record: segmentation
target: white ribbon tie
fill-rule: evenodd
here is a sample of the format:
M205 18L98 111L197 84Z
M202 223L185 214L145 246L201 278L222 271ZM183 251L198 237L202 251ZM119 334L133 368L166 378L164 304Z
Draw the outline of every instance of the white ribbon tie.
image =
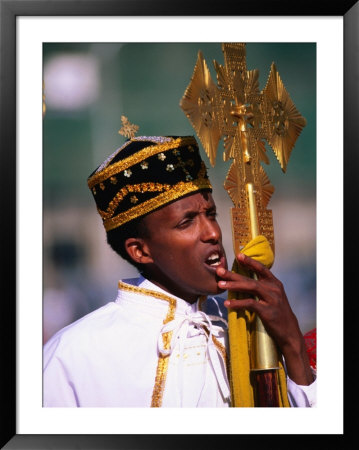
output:
M215 374L219 386L224 399L230 399L230 390L225 368L225 363L222 358L220 351L213 342L212 336L218 337L219 333L224 331L221 327L213 324L211 320L221 321L227 325L225 320L216 316L209 316L201 311L193 312L189 310L183 315L179 315L173 320L163 325L158 340L158 351L164 356L170 356L179 338L180 342L180 355L183 356L186 338L202 334L207 335L207 341L206 352ZM169 348L167 350L164 346L163 334L173 332ZM192 324L195 329L190 330ZM208 329L208 335L205 331L205 328ZM203 386L206 381L204 378Z

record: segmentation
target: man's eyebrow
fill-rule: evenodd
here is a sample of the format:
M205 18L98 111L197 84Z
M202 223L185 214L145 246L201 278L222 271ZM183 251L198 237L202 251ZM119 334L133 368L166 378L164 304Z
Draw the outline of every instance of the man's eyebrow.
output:
M206 208L206 211L210 213L213 212L217 212L217 208L215 204L213 204Z
M200 210L199 210L195 208L193 209L189 209L184 211L182 215L184 216L182 217L194 217L200 213ZM204 210L206 213L210 213L218 211L217 210L216 205L210 205L206 207L205 206Z
M199 214L199 211L197 210L190 209L185 211L184 211L182 215L185 218L192 218Z

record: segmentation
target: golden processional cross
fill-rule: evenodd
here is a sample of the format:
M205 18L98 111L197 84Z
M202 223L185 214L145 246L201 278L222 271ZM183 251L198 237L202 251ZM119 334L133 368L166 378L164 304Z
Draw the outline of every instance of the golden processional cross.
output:
M231 210L233 241L235 255L252 239L259 235L265 235L274 251L274 238L272 212L266 208L274 190L261 164L263 162L269 165L269 160L266 154L265 141L269 144L277 158L284 173L292 150L306 122L297 110L285 88L273 62L266 85L262 91L259 90L259 70L247 70L246 61L246 48L244 43L227 43L222 45L225 65L223 66L214 61L214 65L217 76L218 86L213 82L207 65L201 52L199 52L193 75L180 104L196 132L209 158L211 165L214 166L219 142L223 138L224 146L223 161L233 160L225 181L224 186L233 202L234 206ZM264 351L261 343L257 343L256 356L252 356L253 370L260 370L269 368L275 364L275 356L267 355L272 353L270 340L259 320L259 341L264 337Z

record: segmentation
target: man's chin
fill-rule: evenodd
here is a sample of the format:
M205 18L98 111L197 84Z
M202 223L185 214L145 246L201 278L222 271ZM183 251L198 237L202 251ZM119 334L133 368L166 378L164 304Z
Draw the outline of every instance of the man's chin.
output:
M226 291L226 290L219 287L218 285L218 281L221 279L216 277L216 283L212 285L207 285L205 292L204 291L202 295L211 296L219 295Z
M226 291L226 289L223 289L218 286L218 282L221 281L222 278L218 276L216 271L218 267L222 267L226 269L227 271L227 265L225 264L221 264L221 265L214 268L207 269L207 274L206 278L208 281L206 284L206 289L205 287L206 294L201 294L204 295L219 295Z

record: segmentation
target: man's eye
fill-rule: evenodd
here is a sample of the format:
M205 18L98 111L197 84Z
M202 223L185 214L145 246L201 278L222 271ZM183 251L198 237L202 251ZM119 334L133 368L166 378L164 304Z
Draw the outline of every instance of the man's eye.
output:
M218 215L217 211L210 211L208 214L208 216L215 219L215 217L216 219Z
M193 219L191 218L187 218L183 220L176 226L179 228L185 228L192 224L193 223Z

